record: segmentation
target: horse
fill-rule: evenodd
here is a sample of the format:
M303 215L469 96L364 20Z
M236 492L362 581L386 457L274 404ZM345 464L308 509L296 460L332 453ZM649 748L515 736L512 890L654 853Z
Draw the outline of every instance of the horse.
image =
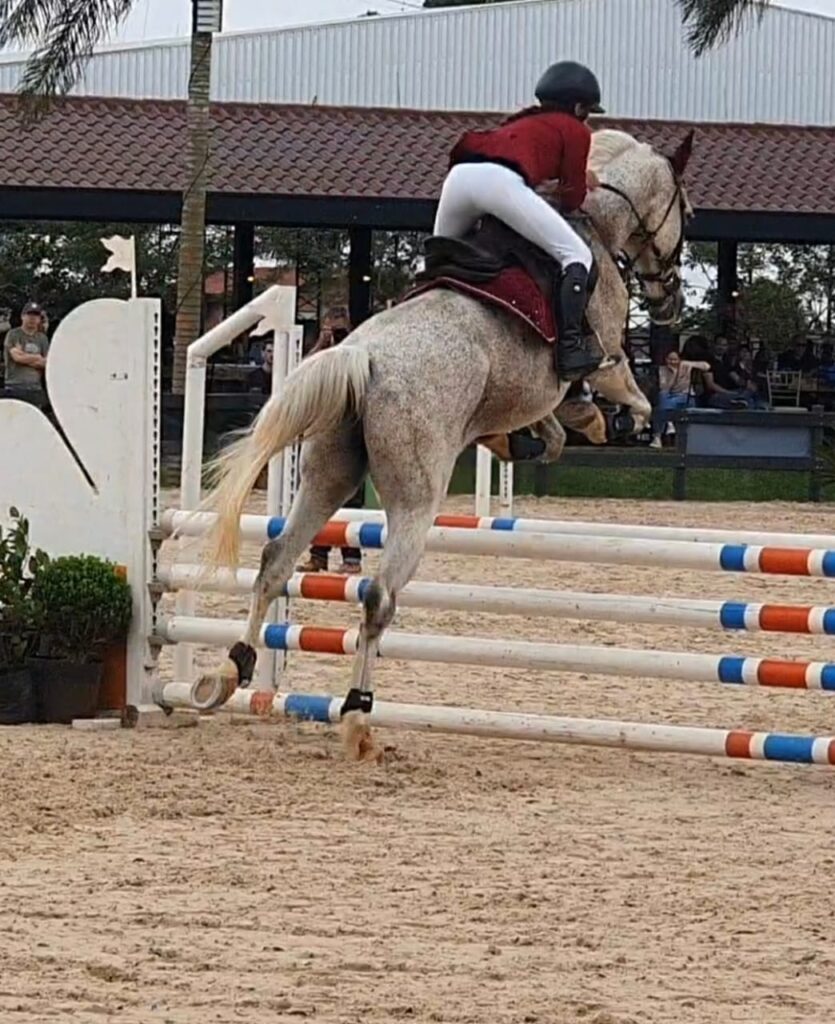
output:
M366 589L351 684L341 711L348 756L360 760L380 757L366 722L373 703L373 668L383 634L394 618L397 594L414 575L424 551L427 533L443 501L458 455L473 442L531 426L545 444L542 462L559 459L566 435L554 413L569 388L554 368L551 348L521 320L457 291L438 288L414 296L364 321L338 346L308 357L287 378L283 390L267 402L248 431L213 460L213 488L199 509L217 513L207 536L206 560L213 566L238 564L239 518L257 478L271 457L303 437L300 486L282 533L264 546L245 631L222 664L199 680L208 707L223 704L237 687L251 682L256 658L255 646L267 609L293 572L297 558L369 473L387 516L387 536L378 571ZM593 133L589 162L601 184L588 193L584 208L593 226L591 242L600 274L586 314L606 353L618 357L588 379L591 386L611 401L628 406L638 431L648 422L652 409L635 382L620 345L630 298L617 261L624 258L640 284L651 316L660 323L676 320L682 306L680 262L686 220L692 213L682 179L692 146L692 133L668 156L622 131L602 130Z

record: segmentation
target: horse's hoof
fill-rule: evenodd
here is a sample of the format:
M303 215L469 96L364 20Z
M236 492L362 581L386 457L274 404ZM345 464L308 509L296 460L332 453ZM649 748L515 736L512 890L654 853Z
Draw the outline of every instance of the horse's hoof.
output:
M192 688L191 697L191 703L198 710L210 710L226 703L238 687L238 668L234 662L228 659L214 672L205 674L199 678Z
M342 720L342 738L346 756L351 760L357 762L366 762L373 761L380 764L384 755L383 749L376 746L371 729L366 720L368 715L359 711L345 713Z

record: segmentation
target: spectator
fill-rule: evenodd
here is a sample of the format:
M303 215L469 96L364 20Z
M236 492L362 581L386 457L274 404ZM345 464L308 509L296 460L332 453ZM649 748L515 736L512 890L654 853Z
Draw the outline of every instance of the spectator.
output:
M734 371L737 364L737 345L731 346L724 335L716 335L709 370L703 375L708 407L720 409L745 408L754 406L754 395L745 387L739 387L738 376Z
M711 350L709 341L705 335L690 335L685 342L680 353L682 359L691 363L709 363ZM694 399L694 405L703 406L707 404L707 393L706 380L710 374L710 370L692 370L690 392Z
M347 336L351 330L346 307L338 306L331 309L326 316L320 334L309 355L341 343Z
M777 369L783 371L798 371L806 373L814 371L818 365L818 361L815 356L813 343L798 335L793 340L792 348L781 353L778 358Z
M735 359L730 367L730 379L739 392L743 392L747 396L747 400L750 406L756 408L767 408L767 403L760 393L760 390L754 357L749 346L740 346Z
M694 370L705 372L710 371L710 364L706 361L683 360L677 351L669 351L665 358L665 365L659 369L659 390L656 407L653 412L653 436L649 447L662 448L662 431L670 411L687 407L695 403L691 390L691 378Z
M247 380L247 387L249 392L256 392L265 395L271 395L273 362L273 343L264 344L262 364L250 373Z
M774 363L774 359L766 345L762 341L756 343L756 348L753 357L753 371L758 380L764 380L768 371L771 369Z
M341 343L349 335L350 327L346 310L340 306L330 310L326 316L318 339L308 355L312 355ZM309 560L296 568L300 572L327 572L330 548L326 546L313 545L310 550ZM341 549L342 562L339 572L347 574L356 574L361 572L361 550L356 548L346 547ZM364 508L364 483L353 496L344 503L346 508Z
M835 381L835 348L831 340L827 339L821 344L820 353L820 363L818 373L819 378L823 382L830 388Z
M23 308L21 316L21 326L9 330L4 341L5 385L7 397L23 400L44 408L47 403L43 380L49 346L48 338L41 328L43 312L37 303L29 302Z
M696 334L689 336L685 342L681 352L681 358L688 361L704 362L709 361L710 350L708 339L703 335Z
M812 373L816 371L820 364L812 341L807 341L805 346L804 353L801 360L801 371L805 373Z

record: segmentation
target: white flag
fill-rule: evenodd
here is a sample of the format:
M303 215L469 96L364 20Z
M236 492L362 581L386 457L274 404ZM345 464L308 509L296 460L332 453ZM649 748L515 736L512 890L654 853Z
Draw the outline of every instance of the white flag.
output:
M115 235L108 238L100 239L103 245L111 254L101 271L111 273L117 269L131 273L132 296L136 298L136 270L135 237L131 236L127 238Z

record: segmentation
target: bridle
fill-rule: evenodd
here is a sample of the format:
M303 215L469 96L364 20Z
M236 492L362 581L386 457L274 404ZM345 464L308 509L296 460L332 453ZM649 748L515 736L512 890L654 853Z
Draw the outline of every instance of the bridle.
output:
M629 234L629 239L637 239L639 246L638 253L634 257L623 250L618 254L625 271L633 274L641 284L656 283L661 285L664 296L657 298L644 295L651 313L663 307L668 299L676 294L680 286L679 267L684 241L684 228L687 210L682 180L670 164L675 188L672 197L659 224L653 230L649 227L632 200L625 192L613 185L601 181L598 187L617 196L627 204L637 223L636 228ZM680 215L680 233L675 248L665 256L658 247L656 238L667 222L677 204ZM639 271L637 261L649 248L657 265L657 270L653 272Z

